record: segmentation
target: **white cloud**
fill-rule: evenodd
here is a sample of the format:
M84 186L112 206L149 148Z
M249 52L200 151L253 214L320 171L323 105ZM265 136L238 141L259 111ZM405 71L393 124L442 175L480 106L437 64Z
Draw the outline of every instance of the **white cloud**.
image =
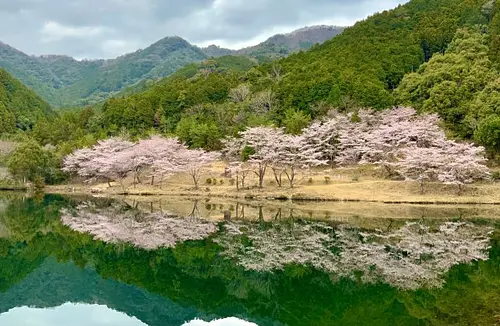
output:
M43 36L42 41L47 42L59 41L68 38L88 38L95 37L102 34L105 30L105 28L98 26L86 26L76 27L64 25L54 21L47 21L43 26L41 32Z
M106 40L102 42L101 48L104 53L105 51L106 57L115 57L120 55L124 53L128 53L137 50L140 45L140 43L134 40L109 39L111 40Z
M24 307L20 307L12 309L6 313L0 314L0 325L17 326L64 326L68 325L77 326L111 326L115 325L126 326L148 326L136 318L127 316L126 314L113 310L101 305L92 305L67 303L58 307L49 309L43 309Z
M199 319L196 319L192 321L186 323L181 326L258 326L257 324L249 322L234 317L230 317L232 318L219 319L208 322L203 321Z

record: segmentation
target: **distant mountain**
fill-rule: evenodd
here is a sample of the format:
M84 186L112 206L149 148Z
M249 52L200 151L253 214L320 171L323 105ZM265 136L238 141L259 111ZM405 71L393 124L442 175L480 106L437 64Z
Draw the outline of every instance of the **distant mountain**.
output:
M144 49L110 60L87 60L79 61L67 56L53 55L48 55L37 57L27 55L3 43L0 43L0 66L19 79L54 106L61 106L84 105L100 101L119 91L144 79L159 78L167 76L189 63L203 60L208 57L199 48L178 37L167 37Z
M245 55L256 58L262 61L286 56L294 52L302 50L307 50L316 44L321 44L343 32L345 27L319 25L317 26L305 27L286 34L276 34L260 44L238 50L233 50L227 49L214 45L204 48L202 48L203 52L209 56L216 57L228 55Z
M226 49L213 45L202 49L179 37L167 37L144 49L109 60L87 60L79 61L67 56L58 55L30 56L6 44L0 42L0 66L17 78L54 106L80 106L99 102L128 88L142 83L146 80L162 78L170 75L179 69L191 63L197 63L212 57L220 57L229 55L248 56L263 61L284 56L302 49L308 49L315 44L324 42L342 32L343 27L321 26L302 28L289 34L279 34L256 46L236 51Z
M16 128L25 129L31 128L37 120L54 116L55 114L44 100L17 80L4 70L0 68L0 134L13 132Z
M255 57L264 56L273 57L283 57L295 52L302 50L307 50L316 44L320 44L342 33L345 27L329 26L319 25L321 26L315 26L302 28L287 34L278 34L271 37L261 44L236 51L236 55L247 55Z

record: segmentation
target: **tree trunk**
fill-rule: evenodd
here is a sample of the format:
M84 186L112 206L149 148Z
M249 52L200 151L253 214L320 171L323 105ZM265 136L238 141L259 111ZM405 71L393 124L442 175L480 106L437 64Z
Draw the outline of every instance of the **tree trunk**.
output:
M198 181L199 181L197 177L195 176L197 175L192 175L193 180L195 187L196 191L197 190L199 189L198 185Z
M278 169L274 168L272 168L273 173L278 186L278 187L282 187L282 174L281 172L278 176Z

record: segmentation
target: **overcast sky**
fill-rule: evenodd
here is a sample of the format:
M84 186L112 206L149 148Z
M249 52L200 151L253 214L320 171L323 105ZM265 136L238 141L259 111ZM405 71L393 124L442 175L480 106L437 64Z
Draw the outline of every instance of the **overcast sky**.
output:
M164 37L176 35L185 38L191 43L203 46L214 44L234 49L256 44L277 33L285 33L301 27L322 24L347 26L376 12L394 7L406 0L150 0L0 0L0 40L28 54L64 54L79 58L110 58L145 47Z

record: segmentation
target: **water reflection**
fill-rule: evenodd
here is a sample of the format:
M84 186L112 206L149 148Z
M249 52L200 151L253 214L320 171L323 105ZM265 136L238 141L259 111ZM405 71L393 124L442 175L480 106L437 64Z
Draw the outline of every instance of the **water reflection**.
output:
M234 216L227 214L224 220L217 223L200 217L198 200L193 202L193 208L188 216L181 217L168 213L148 213L113 202L108 202L102 207L89 202L79 205L74 209L62 209L61 219L64 224L77 231L89 233L96 239L114 243L127 242L143 249L157 249L163 247L172 247L188 240L201 240L209 237L223 249L219 255L234 262L248 270L263 272L281 270L290 264L307 265L339 277L357 278L366 283L384 282L398 288L409 289L438 286L443 282L442 275L455 265L488 258L489 240L494 228L483 225L476 225L470 222L455 222L441 221L430 226L428 220L393 222L383 229L366 229L335 221L315 221L295 218L291 209L289 216L283 216L280 208L272 220L265 219L262 206L257 209L257 215L247 221L241 213L245 206L237 204Z
M65 326L69 325L76 326L113 326L117 325L124 326L148 326L136 318L127 316L126 314L112 310L105 306L101 305L92 305L67 303L58 307L47 309L41 309L26 307L21 307L15 308L3 314L0 314L0 325L17 326Z
M188 322L182 325L183 326L257 326L257 324L245 321L237 318L231 317L232 318L228 318L215 320L208 322L198 319Z
M72 209L65 208L61 210L61 221L76 231L91 233L96 239L108 242L127 242L145 249L156 249L162 247L174 247L177 243L189 240L202 240L217 230L215 222L197 218L192 215L183 218L167 213L153 213L147 214L124 207L115 203L105 207L99 207L89 201Z
M7 198L8 205L0 216L0 223L7 232L0 239L0 317L15 308L29 307L44 308L58 307L67 302L89 305L97 304L136 318L148 326L181 325L197 320L209 323L233 317L261 326L347 325L493 325L498 322L498 309L500 302L500 228L495 219L442 218L411 218L394 215L390 218L366 218L338 213L339 219L313 220L293 214L292 219L283 207L281 217L274 208L246 206L245 217L236 217L236 209L225 220L223 216L202 218L206 202L200 199L193 214L193 203L186 207L186 217L177 217L165 208L154 223L149 218L151 212L142 208L142 203L132 206L113 201L47 196L43 198ZM146 236L123 237L137 228L136 223L148 225L154 237L156 223L168 223L162 219L179 219L190 223L215 225L215 230L197 240L187 240L179 236L159 234L159 238L165 237L177 240L175 245L159 243L164 247L154 250L132 240ZM98 240L96 234L71 229L68 225L79 223L89 229L94 215L109 223L111 238L117 233L121 238L113 242ZM68 212L75 220L67 225L62 223L61 212ZM121 229L120 219L135 227ZM23 315L26 320L30 319L31 309ZM146 243L158 245L157 240ZM10 325L2 320L1 325Z
M337 277L359 277L364 282L385 282L399 288L414 289L426 286L437 286L442 284L441 275L454 265L488 258L489 236L494 231L491 227L461 222L445 222L434 229L419 222L407 222L401 227L391 231L373 230L361 230L348 225L339 225L334 228L324 223L307 221L284 221L286 222L263 225L233 222L224 225L225 232L215 239L224 249L221 254L231 259L247 269L259 271L270 271L284 268L290 264L304 265L309 264L316 268L333 274Z

